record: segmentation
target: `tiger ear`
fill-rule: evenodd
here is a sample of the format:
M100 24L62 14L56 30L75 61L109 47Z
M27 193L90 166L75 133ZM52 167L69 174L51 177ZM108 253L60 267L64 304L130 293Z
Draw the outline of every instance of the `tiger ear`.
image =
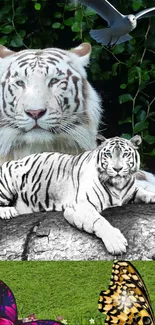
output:
M79 56L82 64L84 65L82 66L87 66L89 62L89 58L91 53L91 46L90 44L85 42L85 43L80 44L79 46L70 50L73 53Z
M101 144L107 140L105 137L100 134L97 134L96 139L97 146L101 145Z
M130 142L136 147L140 145L142 141L141 137L138 135L136 135L130 139Z
M16 52L14 52L10 50L4 46L1 45L0 48L0 58L4 58L11 55L15 53Z

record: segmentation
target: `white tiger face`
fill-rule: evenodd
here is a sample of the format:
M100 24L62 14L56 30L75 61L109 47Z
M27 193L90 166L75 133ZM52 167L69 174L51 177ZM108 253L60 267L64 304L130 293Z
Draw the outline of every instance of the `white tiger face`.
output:
M106 173L107 178L120 180L121 178L125 178L135 173L139 170L140 166L140 159L138 151L136 150L137 146L141 143L141 139L139 135L135 136L129 140L117 137L112 138L108 139L105 139L105 141L101 146L99 164L99 171L105 175Z
M27 143L31 145L38 145L38 143L50 143L50 150L54 150L54 143L68 142L72 147L77 144L78 147L84 149L91 149L95 144L95 138L97 131L100 116L99 99L92 87L87 83L84 67L88 62L90 53L90 48L89 43L77 48L72 51L65 51L54 48L42 50L25 50L9 56L1 61L0 102L1 113L0 122L0 127L4 134L6 127L13 146L20 145ZM4 147L4 138L2 143L0 143L0 148ZM0 150L1 155L3 150Z

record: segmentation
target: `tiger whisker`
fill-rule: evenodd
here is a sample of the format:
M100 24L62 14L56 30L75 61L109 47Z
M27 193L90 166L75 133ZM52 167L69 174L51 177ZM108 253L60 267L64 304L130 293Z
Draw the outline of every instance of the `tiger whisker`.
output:
M82 141L86 146L90 146L89 141L81 131L82 130L77 127L79 129L76 131L71 128L72 127L65 125L67 126L62 126L62 124L60 128L62 132L63 130L65 134L66 133L73 137L73 133L77 142L77 139L80 144L81 142Z

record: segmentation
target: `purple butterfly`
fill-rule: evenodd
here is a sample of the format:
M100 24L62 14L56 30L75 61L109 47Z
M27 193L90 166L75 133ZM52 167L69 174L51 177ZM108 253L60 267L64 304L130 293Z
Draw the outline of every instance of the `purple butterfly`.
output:
M23 321L18 319L18 314L16 302L14 295L10 289L4 282L0 280L0 325L20 325L24 324L31 325L65 325L55 320L35 320L27 322L23 322Z

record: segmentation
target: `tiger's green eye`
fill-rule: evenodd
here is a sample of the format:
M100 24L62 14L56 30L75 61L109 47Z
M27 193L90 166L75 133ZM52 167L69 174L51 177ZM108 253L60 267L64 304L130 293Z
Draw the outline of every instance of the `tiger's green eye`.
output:
M51 87L51 86L59 81L60 80L56 78L52 78L49 83L48 86Z
M24 88L25 86L25 85L24 81L20 80L18 80L17 82L16 80L16 85L18 85L20 87Z
M112 158L112 156L111 152L105 152L105 155L110 158Z

